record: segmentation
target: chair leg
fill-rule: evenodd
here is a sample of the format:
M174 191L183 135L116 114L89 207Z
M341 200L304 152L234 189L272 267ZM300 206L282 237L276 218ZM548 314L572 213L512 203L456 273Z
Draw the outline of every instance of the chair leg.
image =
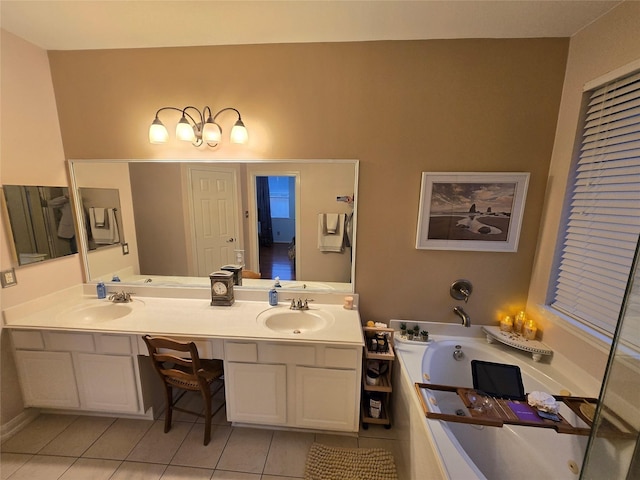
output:
M204 444L205 446L209 445L211 434L212 411L211 406L212 400L211 393L208 387L206 389L202 390L202 394L205 408L205 425Z
M165 393L166 403L165 418L165 422L164 433L168 433L171 428L172 419L173 401L172 387L165 383Z

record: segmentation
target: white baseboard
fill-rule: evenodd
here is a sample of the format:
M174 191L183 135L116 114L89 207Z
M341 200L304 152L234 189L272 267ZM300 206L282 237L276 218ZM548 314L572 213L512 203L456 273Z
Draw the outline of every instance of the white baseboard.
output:
M8 422L0 426L0 442L4 442L24 428L38 416L40 412L38 409L28 408Z

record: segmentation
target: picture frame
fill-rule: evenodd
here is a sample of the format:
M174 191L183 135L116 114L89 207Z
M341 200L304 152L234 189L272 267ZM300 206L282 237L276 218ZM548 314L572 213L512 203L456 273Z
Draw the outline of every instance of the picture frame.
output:
M421 188L415 249L480 251L493 252L517 252L530 174L525 172L422 172Z

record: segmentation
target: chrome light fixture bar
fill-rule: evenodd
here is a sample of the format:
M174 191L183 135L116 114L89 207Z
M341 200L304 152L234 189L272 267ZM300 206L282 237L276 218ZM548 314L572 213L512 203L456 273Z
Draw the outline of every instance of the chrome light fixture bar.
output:
M248 132L237 109L230 107L223 108L213 115L210 107L206 106L200 111L197 107L187 106L183 108L171 107L162 107L156 112L155 117L149 129L149 141L153 144L166 143L169 137L168 131L157 115L164 110L172 110L179 111L182 115L176 127L176 137L181 140L191 142L194 146L198 147L206 143L209 147L216 147L222 140L222 129L216 120L223 112L232 111L236 113L238 117L230 132L230 139L232 143L241 144L246 144L248 140Z

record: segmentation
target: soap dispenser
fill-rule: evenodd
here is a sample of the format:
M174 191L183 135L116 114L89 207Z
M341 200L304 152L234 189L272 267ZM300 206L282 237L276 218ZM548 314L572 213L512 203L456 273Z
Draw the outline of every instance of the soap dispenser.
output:
M106 287L104 283L105 282L99 281L96 287L97 293L97 297L98 299L102 299L106 298Z
M269 305L273 306L277 306L278 304L278 292L276 289L276 283L269 292Z

